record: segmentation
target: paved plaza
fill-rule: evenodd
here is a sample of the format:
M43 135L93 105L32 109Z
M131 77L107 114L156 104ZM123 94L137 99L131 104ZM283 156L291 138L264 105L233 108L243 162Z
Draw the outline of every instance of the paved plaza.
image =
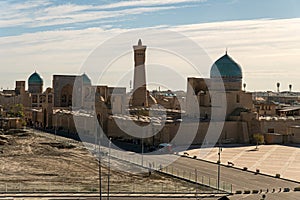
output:
M272 145L259 145L258 150L256 150L256 146L228 146L222 147L221 158L221 163L225 165L229 162L233 163L235 167L242 168L247 167L248 170L255 171L259 169L261 173L268 174L274 176L278 173L283 178L300 181L300 145L296 146ZM218 154L219 148L215 147L216 148L197 148L187 151L190 156L196 156L199 158L210 161L215 162L218 160Z

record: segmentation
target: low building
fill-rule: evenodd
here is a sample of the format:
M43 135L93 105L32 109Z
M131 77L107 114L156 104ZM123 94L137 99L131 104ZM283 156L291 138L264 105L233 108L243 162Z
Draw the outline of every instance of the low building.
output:
M297 126L291 126L290 129L290 142L300 144L300 125L295 125Z
M300 116L300 106L288 106L283 108L282 108L278 110L279 117L280 116Z
M264 133L264 138L265 144L283 144L284 142L284 137L288 136L286 135L285 135L277 133Z
M5 118L0 118L0 128L5 130L12 129L20 129L22 128L24 124L23 125L23 120L21 118L17 117L3 117Z

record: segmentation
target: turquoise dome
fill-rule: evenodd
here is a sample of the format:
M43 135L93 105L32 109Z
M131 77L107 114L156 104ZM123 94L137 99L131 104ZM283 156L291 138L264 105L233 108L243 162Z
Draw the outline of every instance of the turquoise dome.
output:
M31 74L28 80L28 83L31 84L43 84L43 80L40 75L36 72L33 72L35 73Z
M84 73L82 76L83 80L83 84L91 84L91 81L89 77Z
M234 61L227 53L215 62L211 68L210 75L211 78L217 78L221 76L223 78L229 78L238 79L242 79L242 71L241 66Z

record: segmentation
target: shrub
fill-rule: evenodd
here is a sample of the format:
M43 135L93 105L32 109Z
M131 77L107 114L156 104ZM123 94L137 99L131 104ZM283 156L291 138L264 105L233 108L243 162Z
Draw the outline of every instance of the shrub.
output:
M242 191L238 190L237 192L236 190L236 194L242 194Z
M257 190L253 190L252 193L255 194L259 193L259 191Z
M294 191L300 191L300 187L296 187L295 186Z
M275 176L276 178L280 178L280 174L276 174Z
M246 190L245 189L244 194L250 194L252 192L250 190Z
M243 171L247 171L248 169L249 168L245 167L244 166Z
M98 190L95 188L91 188L90 191L92 192L96 192Z

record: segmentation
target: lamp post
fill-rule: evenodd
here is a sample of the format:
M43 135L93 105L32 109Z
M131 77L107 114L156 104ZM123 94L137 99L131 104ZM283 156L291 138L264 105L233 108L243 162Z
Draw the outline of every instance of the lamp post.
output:
M56 112L56 124L54 132L55 136L55 140L56 140L57 130L58 122L58 118L57 120L58 116L58 112Z
M102 176L101 161L101 154L100 149L101 151L100 147L101 143L100 137L101 138L99 135L98 140L98 155L99 153L98 158L98 170L99 174L98 172L99 176L99 196L100 200L102 200L102 182L101 178ZM101 136L101 131L99 133ZM97 131L98 133L98 128Z
M141 164L143 167L144 159L144 137L146 132L146 128L143 128L142 133L142 140L141 138L142 144L141 143L142 147L142 157Z
M142 143L142 155L141 164L143 167L143 160L144 148L144 144L143 139L144 135L144 131L143 130Z
M218 163L217 161L218 165L218 171L217 184L217 188L219 191L220 185L220 170L221 156L222 149L219 141L218 156Z
M108 189L107 196L107 200L109 200L110 194L110 164L111 150L111 138L109 138L109 149L108 164L108 187L107 191Z

